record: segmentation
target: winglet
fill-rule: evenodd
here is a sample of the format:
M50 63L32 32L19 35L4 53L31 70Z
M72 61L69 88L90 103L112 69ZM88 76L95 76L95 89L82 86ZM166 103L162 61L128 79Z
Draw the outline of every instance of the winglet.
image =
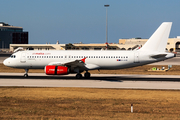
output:
M153 34L149 39L143 46L140 50L139 48L139 51L155 51L164 52L166 47L170 32L172 24L172 22L163 22L159 27Z
M85 63L86 56L85 58L81 59L81 61Z

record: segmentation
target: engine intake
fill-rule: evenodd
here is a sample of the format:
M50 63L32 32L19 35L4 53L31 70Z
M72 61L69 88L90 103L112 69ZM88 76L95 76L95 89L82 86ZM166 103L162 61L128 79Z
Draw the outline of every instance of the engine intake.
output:
M59 66L51 65L47 65L49 66L45 66L45 73L48 75L65 75L69 74L69 68L64 66Z

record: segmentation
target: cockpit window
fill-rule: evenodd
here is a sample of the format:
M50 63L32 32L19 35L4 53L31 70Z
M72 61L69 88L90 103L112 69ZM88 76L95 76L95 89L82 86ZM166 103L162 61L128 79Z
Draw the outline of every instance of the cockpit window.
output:
M11 55L10 58L16 58L16 55Z

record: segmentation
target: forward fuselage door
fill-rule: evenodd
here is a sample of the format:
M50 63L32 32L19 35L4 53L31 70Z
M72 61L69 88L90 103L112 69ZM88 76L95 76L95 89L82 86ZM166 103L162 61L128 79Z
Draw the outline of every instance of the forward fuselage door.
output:
M134 55L134 63L139 63L139 52L135 52Z
M24 51L21 55L20 61L21 63L25 63L26 61L26 53Z

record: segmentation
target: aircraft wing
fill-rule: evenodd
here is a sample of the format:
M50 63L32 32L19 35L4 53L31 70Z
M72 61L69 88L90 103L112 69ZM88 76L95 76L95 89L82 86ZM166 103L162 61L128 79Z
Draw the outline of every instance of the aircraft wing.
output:
M71 70L76 72L77 70L75 69L78 69L80 71L96 69L101 68L99 66L92 64L86 64L85 61L86 58L84 58L80 60L76 60L64 63L57 62L53 62L47 65L53 65L62 66L66 66L70 68L71 68Z

